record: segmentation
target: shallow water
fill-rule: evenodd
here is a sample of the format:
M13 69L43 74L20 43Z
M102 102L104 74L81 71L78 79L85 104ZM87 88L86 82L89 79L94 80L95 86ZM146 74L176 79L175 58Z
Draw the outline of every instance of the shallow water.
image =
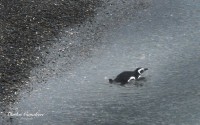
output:
M170 0L164 1L153 0L150 8L140 11L136 16L134 20L125 21L115 28L111 27L101 37L102 43L99 47L92 51L92 56L79 63L71 70L66 72L62 72L60 76L49 78L46 83L34 88L30 93L22 93L20 101L14 106L12 111L20 113L28 112L29 114L40 113L44 116L32 117L21 117L13 116L9 123L26 125L37 124L77 125L82 124L92 125L97 124L114 124L119 125L123 124L132 125L198 125L200 122L199 118L200 116L199 84L200 68L199 64L200 60L200 44L199 40L200 26L199 22L200 18L199 1L176 0L174 1ZM131 70L141 66L147 67L150 69L142 75L146 77L146 81L141 81L142 86L137 86L130 84L123 87L118 85L108 84L108 78L113 78L119 73L124 70Z

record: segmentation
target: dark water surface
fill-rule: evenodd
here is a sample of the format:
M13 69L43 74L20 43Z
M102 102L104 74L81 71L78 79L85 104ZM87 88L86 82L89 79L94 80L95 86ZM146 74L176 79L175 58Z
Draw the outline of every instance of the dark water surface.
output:
M199 93L200 85L200 68L199 64L200 60L200 35L200 2L196 0L191 1L185 0L167 0L165 1L153 0L140 2L136 1L123 2L121 1L109 1L103 9L99 8L91 23L87 21L78 27L74 26L63 28L62 32L58 34L57 43L53 44L46 57L44 66L32 69L30 73L30 82L27 89L22 89L19 94L18 99L20 99L13 104L8 105L8 109L2 112L1 122L4 124L29 125L41 124L46 125L81 125L83 124L92 125L96 124L101 125L110 125L114 124L119 125L125 124L130 125L200 125L200 107ZM124 87L108 84L108 78L112 78L121 71L134 69L139 66L149 67L149 71L143 74L147 78L139 84L143 86L138 86L131 84ZM45 79L46 83L39 84L40 79ZM68 53L72 53L69 60ZM95 45L95 41L100 42ZM132 4L138 5L133 7ZM6 115L7 112L11 113ZM31 114L36 116L30 116Z

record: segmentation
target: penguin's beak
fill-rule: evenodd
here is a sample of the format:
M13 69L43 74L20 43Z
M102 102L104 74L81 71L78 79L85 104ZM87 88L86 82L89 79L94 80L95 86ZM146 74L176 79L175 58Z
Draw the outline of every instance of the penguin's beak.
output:
M144 71L148 70L148 68L144 68Z

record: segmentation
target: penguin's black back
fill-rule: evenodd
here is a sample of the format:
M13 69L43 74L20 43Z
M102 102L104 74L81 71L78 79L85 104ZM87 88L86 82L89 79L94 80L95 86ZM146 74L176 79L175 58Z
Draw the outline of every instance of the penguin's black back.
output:
M123 84L127 83L130 78L130 77L134 76L136 78L140 75L135 71L125 71L121 73L113 80L116 82L121 82Z

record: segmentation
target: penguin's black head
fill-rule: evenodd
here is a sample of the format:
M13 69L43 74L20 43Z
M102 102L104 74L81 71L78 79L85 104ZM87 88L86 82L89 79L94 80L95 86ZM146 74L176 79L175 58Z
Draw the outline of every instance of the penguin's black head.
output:
M140 67L135 70L140 74L141 74L145 71L149 69L148 68L144 68Z

